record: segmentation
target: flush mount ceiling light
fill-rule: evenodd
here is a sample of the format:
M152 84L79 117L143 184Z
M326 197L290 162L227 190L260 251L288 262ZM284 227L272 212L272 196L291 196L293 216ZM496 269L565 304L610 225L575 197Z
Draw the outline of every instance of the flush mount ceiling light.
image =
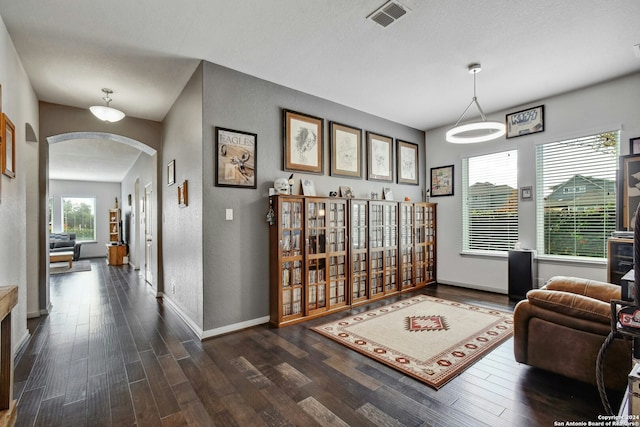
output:
M109 123L116 122L120 120L125 117L125 114L121 111L113 108L108 105L112 100L109 95L113 93L113 91L107 88L103 88L102 91L105 95L102 99L106 102L106 106L94 106L90 107L90 112L99 119L105 122Z
M489 141L500 137L504 135L506 131L505 124L500 122L491 121L487 121L486 117L478 102L476 94L476 74L480 72L481 68L480 64L472 64L468 66L469 73L474 75L474 90L472 100L457 121L454 127L446 132L446 141L453 143L473 143ZM469 109L474 103L480 113L482 121L474 122L466 124L460 125L460 123Z

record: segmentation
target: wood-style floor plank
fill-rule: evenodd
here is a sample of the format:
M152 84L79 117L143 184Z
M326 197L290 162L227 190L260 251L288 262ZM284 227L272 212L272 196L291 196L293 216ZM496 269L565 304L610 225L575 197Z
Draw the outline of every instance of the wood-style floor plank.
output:
M261 325L201 342L170 307L163 304L136 271L127 266L108 266L103 259L94 259L91 271L52 276L51 282L52 313L27 322L32 337L15 360L14 395L18 402L17 426L217 426L431 426L551 426L556 421L595 421L603 412L597 388L519 364L513 358L513 339L508 340L437 391L414 379L311 331L310 327L415 295L408 293L280 329ZM516 304L503 295L439 285L417 292L509 312ZM619 405L621 393L609 393L613 406Z

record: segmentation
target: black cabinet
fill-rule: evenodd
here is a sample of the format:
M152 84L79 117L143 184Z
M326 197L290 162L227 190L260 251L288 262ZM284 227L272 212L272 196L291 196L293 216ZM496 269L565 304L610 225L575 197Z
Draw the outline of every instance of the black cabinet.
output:
M508 252L508 294L510 299L520 300L525 298L526 294L529 290L533 289L536 278L536 272L534 263L535 253L533 250L513 250Z

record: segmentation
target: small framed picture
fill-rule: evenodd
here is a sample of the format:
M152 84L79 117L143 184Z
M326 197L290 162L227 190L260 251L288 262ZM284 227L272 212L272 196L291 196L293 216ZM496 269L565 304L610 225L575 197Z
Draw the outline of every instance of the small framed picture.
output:
M314 185L313 181L312 181L308 179L303 179L301 182L302 187L303 195L308 196L316 196L315 186Z
M389 137L370 132L367 132L368 180L393 181L393 139Z
M216 162L215 185L220 186L257 189L256 171L257 161L256 157L257 149L257 134L218 127L215 128L216 140Z
M543 105L512 113L506 115L506 137L507 139L545 131L544 130L544 105Z
M6 114L2 113L1 122L1 139L2 151L1 155L2 159L1 163L2 169L2 174L3 174L11 178L15 178L15 140L16 142L15 126L7 116Z
M520 187L520 199L523 201L528 201L533 200L533 188L530 186Z
M321 174L323 173L323 135L324 119L288 110L284 110L284 169L287 171L297 171Z
M630 154L640 154L640 137L630 138Z
M398 140L397 143L397 182L400 184L406 184L419 185L419 174L418 172L419 168L418 145L411 143Z
M450 196L454 194L454 165L444 166L431 168L431 188L430 192L432 197L443 196Z
M331 176L337 176L357 178L362 178L361 158L362 144L361 138L362 130L357 128L330 121L330 131L331 145L330 156L331 168L330 170Z
M183 208L188 206L188 182L186 179L182 184L178 185L177 189L178 191L178 204L180 208Z
M384 186L383 191L384 200L394 200L392 189L389 187L385 187Z
M345 198L350 199L354 197L354 192L352 187L348 186L340 186L340 193L341 197Z
M167 166L167 185L170 186L174 184L175 184L175 159L171 161L170 161Z

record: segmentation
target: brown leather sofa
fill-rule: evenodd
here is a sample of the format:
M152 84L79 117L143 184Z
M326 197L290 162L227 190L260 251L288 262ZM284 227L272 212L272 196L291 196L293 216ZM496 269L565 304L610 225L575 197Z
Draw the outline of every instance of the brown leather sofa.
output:
M557 276L550 279L542 288L528 291L526 299L519 302L514 309L514 348L515 358L519 362L581 381L596 385L596 362L598 353L604 341L611 330L611 299L621 299L621 286L573 277ZM608 348L604 363L604 377L606 388L622 390L626 387L631 366L631 342L622 338L616 338Z

